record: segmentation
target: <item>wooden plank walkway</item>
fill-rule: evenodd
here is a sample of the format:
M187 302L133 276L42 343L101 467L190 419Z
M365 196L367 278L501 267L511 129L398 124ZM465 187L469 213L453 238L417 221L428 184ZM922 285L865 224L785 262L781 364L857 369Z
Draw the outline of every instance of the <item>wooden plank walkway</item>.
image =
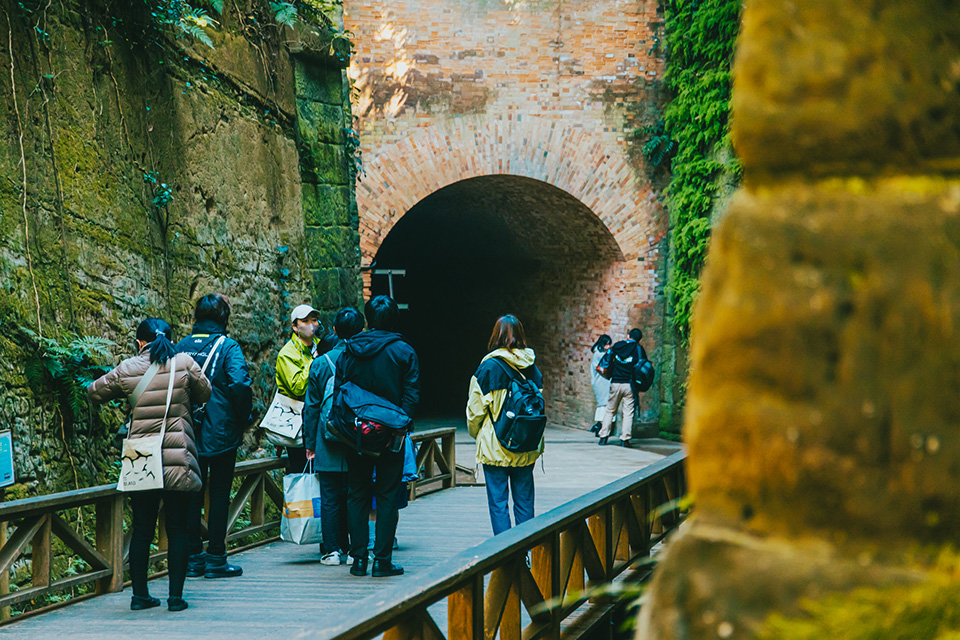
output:
M66 634L73 640L119 636L138 638L286 638L337 625L362 610L362 599L376 595L378 587L393 586L446 558L479 543L491 535L484 487L459 487L420 498L401 511L398 533L400 548L393 557L407 569L404 576L389 578L353 577L346 567L320 566L318 547L273 543L232 556L231 561L244 567L243 577L219 580L188 579L184 593L191 607L184 612L170 613L164 607L140 612L129 611L130 590L94 598L0 628L0 637L23 638L51 638ZM578 430L549 428L543 465L536 465L536 509L539 514L661 459L661 454L615 446L599 447L591 434ZM459 464L473 464L474 445L464 431L457 434L457 457ZM165 600L167 586L164 578L150 582L151 594Z

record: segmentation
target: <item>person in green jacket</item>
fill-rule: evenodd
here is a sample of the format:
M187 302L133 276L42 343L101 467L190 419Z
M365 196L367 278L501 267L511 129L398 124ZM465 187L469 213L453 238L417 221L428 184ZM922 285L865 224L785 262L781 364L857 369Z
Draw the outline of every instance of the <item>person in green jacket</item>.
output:
M310 305L302 303L291 312L292 336L280 350L276 364L276 383L281 394L295 400L304 401L309 377L310 366L317 352L322 326L319 320L319 312ZM288 463L287 472L292 473L300 473L306 466L306 458L305 449L302 445L298 447L287 447Z
M527 347L523 326L515 316L505 315L496 321L488 346L490 352L484 357L470 382L466 415L469 434L477 440L476 462L482 464L492 527L495 535L507 530L511 527L508 505L509 494L512 493L515 525L534 517L534 487L533 470L536 461L543 452L544 444L542 438L537 450L521 453L511 452L502 447L495 433L494 424L501 412L510 383L510 376L494 359L499 359L517 371L525 378L534 382L541 391L543 387L542 376L535 364L534 350Z

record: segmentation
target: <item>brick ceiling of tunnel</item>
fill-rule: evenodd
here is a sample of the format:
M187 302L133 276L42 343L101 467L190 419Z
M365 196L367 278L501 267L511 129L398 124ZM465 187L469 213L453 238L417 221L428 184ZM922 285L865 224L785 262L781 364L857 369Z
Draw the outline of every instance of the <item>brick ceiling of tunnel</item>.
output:
M539 262L576 259L611 260L622 258L620 250L611 234L593 212L570 194L543 182L523 177L498 175L468 179L441 189L421 201L403 216L385 240L378 253L377 262L380 266L410 257L411 251L418 251L425 245L433 246L440 254L462 244L481 245L485 251Z

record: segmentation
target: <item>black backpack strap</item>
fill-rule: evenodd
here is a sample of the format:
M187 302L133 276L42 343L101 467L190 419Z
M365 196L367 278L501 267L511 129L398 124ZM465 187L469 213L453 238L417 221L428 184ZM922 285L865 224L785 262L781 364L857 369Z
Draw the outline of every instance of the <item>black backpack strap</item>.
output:
M498 357L493 357L489 360L495 361L505 372L510 380L514 382L515 378L511 372L518 373L523 381L527 380L525 376L521 372ZM487 416L490 418L491 424L495 423L490 407L486 407Z

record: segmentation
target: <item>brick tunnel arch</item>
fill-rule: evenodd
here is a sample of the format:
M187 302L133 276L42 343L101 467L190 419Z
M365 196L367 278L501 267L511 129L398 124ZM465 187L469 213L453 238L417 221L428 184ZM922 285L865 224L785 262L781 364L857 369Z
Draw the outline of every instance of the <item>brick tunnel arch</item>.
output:
M425 410L431 413L460 414L469 376L483 352L493 322L499 313L513 311L523 319L547 377L545 392L552 422L582 428L592 423L594 404L589 378L589 347L599 333L622 336L630 326L643 327L648 352L658 353L662 315L661 248L668 227L657 196L632 165L616 133L566 125L552 119L530 116L505 119L478 113L420 127L395 142L377 144L375 135L369 133L370 146L364 148L365 177L356 185L362 266L407 268L400 263L436 255L437 247L423 243L421 237L438 238L431 228L448 229L448 237L483 238L493 234L536 269L536 276L530 276L508 296L489 300L489 307L463 325L457 341L470 340L455 371L440 375L444 368L425 358ZM432 290L433 298L416 303L434 310L435 326L454 303L449 288ZM660 398L655 391L641 399L641 421L656 421ZM415 316L405 311L405 331L420 350L425 339L416 337ZM379 293L386 283L375 284L365 270L365 293ZM535 225L520 224L523 210L547 231L537 237ZM414 278L396 288L398 299L417 286ZM446 223L432 209L454 213ZM432 392L430 376L444 376ZM526 304L512 304L528 292ZM445 394L446 400L432 399L434 393ZM447 224L454 219L461 221L456 229ZM552 281L567 287L562 294ZM474 211L472 216L461 215L462 210Z
M422 411L427 416L447 416L462 413L469 378L482 357L495 319L506 312L520 316L545 377L545 394L551 408L563 397L579 395L582 380L567 370L569 362L579 360L577 336L588 333L608 316L612 297L604 285L611 270L623 260L623 254L609 230L589 208L568 193L544 182L520 176L496 175L466 179L440 189L417 203L395 224L381 244L372 266L378 270L403 269L407 275L394 278L393 289L398 301L410 306L401 313L401 331L421 355ZM372 276L372 294L387 293L389 286L386 275ZM563 413L551 411L553 421L564 422Z

